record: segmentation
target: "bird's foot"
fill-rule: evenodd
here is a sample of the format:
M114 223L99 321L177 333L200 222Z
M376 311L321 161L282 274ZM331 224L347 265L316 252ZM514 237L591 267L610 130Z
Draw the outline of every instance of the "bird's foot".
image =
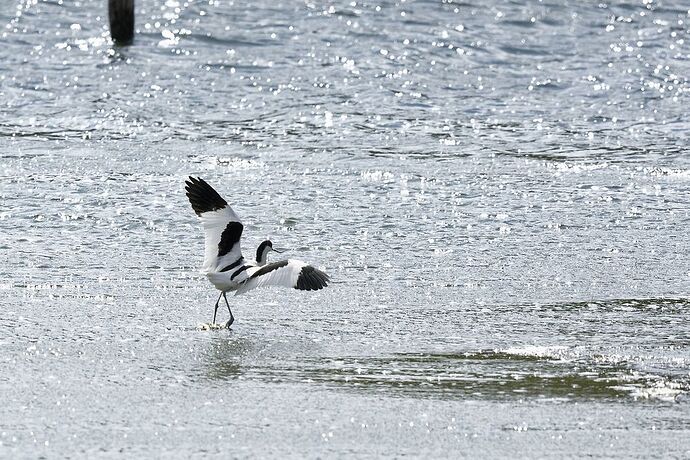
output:
M234 322L234 318L231 318L226 322L225 327L228 329L230 329L230 327Z

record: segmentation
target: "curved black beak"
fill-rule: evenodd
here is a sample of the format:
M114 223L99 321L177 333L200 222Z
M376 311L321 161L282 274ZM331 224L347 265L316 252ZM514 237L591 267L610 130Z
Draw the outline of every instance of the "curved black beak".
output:
M272 249L273 251L278 253L282 253L286 251L282 249L280 250L273 248Z

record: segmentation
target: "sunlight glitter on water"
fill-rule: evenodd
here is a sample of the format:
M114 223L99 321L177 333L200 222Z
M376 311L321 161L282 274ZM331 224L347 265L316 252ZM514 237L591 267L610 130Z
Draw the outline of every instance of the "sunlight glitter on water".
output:
M687 9L672 2L502 5L437 2L299 4L151 1L138 3L137 35L131 47L111 47L103 2L14 2L1 5L0 90L0 247L3 263L0 393L6 408L0 433L0 456L112 454L125 447L129 456L228 456L343 456L493 456L687 456L688 395L690 391L687 308L690 283L685 232L689 222L688 95ZM191 174L203 176L225 196L245 222L245 254L267 236L290 253L327 269L334 281L328 289L309 295L269 289L232 299L238 322L230 330L198 331L195 326L211 320L215 291L199 273L204 238L183 193L183 179Z

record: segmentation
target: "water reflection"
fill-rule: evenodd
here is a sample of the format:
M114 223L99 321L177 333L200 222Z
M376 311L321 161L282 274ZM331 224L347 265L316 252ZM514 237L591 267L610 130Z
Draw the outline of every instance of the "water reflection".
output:
M247 337L236 336L232 331L220 330L210 332L218 335L213 338L205 350L200 359L203 364L203 375L212 380L227 380L237 379L251 372L251 367L246 364L255 361L260 354L262 347L257 345L254 341Z
M218 338L208 352L205 360L207 378L222 380L244 379L275 383L304 383L336 391L384 393L389 396L416 397L439 399L470 399L509 400L530 398L567 400L571 401L637 399L683 400L690 391L690 379L686 376L663 376L636 370L634 364L620 359L604 359L594 356L574 355L560 348L550 349L493 350L458 353L401 353L388 356L364 357L319 357L307 356L284 358L260 356L265 349L243 339L224 339Z

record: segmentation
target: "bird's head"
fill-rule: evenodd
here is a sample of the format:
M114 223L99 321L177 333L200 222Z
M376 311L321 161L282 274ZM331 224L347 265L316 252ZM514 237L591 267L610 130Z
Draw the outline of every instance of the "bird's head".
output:
M256 256L256 260L259 265L265 265L267 261L268 253L273 251L279 253L284 252L274 249L271 240L265 240L258 246Z

